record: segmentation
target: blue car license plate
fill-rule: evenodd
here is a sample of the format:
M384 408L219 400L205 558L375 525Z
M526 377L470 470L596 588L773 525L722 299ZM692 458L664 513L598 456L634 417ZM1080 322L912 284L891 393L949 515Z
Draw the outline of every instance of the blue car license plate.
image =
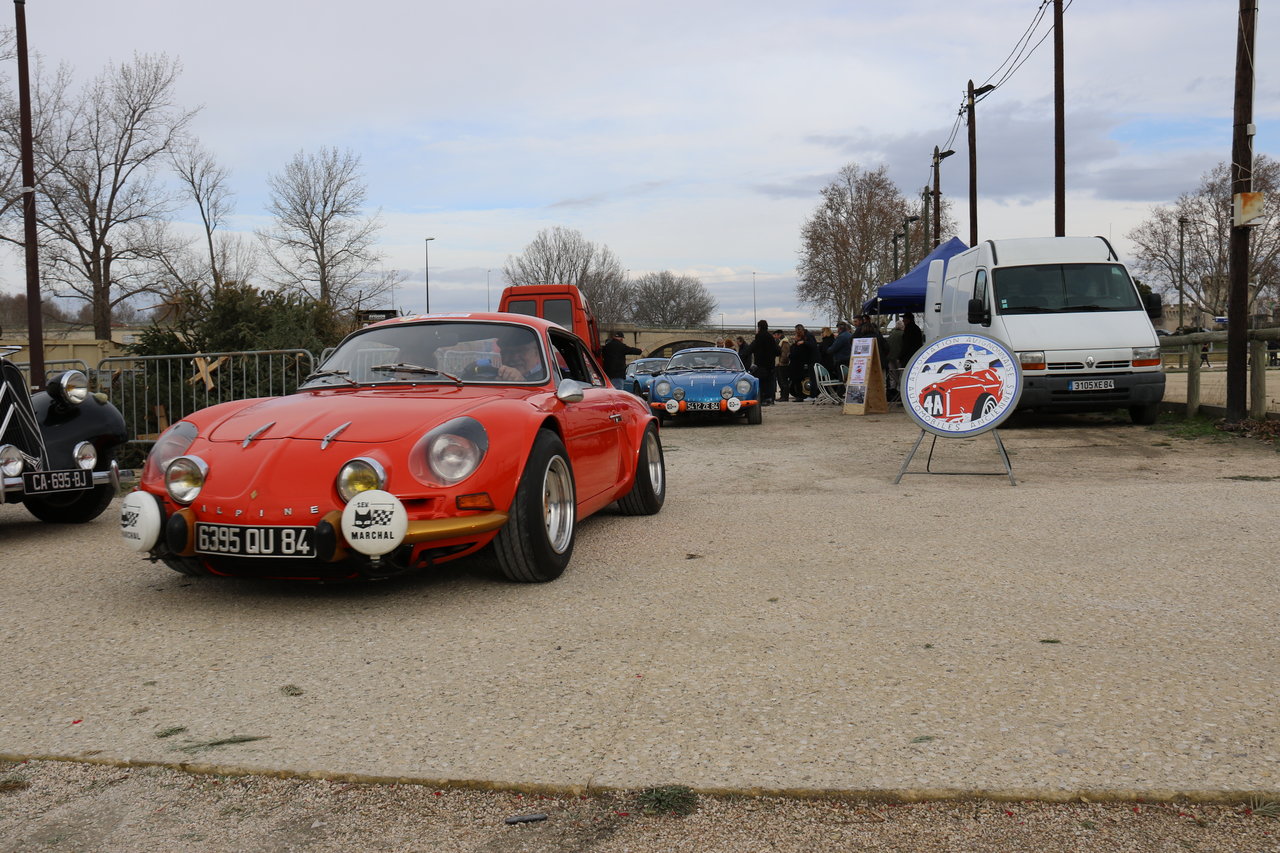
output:
M314 556L314 529L309 527L267 526L248 526L197 522L195 528L195 551L202 554L253 557L309 558Z
M93 485L91 471L80 469L68 470L23 472L24 491L28 495L38 495L90 489Z
M719 402L686 402L686 409L690 411L718 411L722 408Z

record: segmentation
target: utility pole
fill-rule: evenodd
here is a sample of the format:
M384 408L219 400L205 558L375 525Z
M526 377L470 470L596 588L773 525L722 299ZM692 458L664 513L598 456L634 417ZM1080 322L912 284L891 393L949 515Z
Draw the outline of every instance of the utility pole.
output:
M970 246L976 246L978 241L977 184L976 131L974 105L976 96L987 93L993 89L993 85L986 85L975 89L973 81L969 79L967 91L967 107L969 162L969 192Z
M29 372L31 385L39 390L46 386L43 338L36 218L35 184L32 123L25 15L25 0L15 0L15 20L20 112L20 133L23 211L27 294L27 320L29 347Z
M1229 270L1226 422L1235 423L1245 419L1247 411L1247 380L1246 369L1247 353L1250 226L1241 221L1241 194L1252 192L1253 145L1253 105L1255 41L1257 0L1240 0L1236 65L1231 173L1233 200L1237 216L1232 226L1229 245Z
M941 160L954 154L954 150L940 151L938 146L935 146L933 156L933 187L932 191L933 211L933 247L937 248L940 243L940 171L939 167Z
M1063 24L1063 0L1054 0L1054 50L1055 134L1055 236L1062 237L1066 232L1065 197L1065 98L1064 73Z

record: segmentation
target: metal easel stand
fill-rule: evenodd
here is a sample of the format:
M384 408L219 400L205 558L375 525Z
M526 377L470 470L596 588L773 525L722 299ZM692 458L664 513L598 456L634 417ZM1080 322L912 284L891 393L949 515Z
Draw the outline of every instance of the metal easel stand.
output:
M920 435L905 459L893 483L897 485L906 473L977 476L1001 476L1000 472L934 472L931 468L932 457L938 436L934 434L927 460L925 472L908 472L907 470L927 431L922 428ZM1011 464L1003 443L998 434L998 430L991 429L990 433L995 441L1004 465L1005 471L1012 486L1016 486L1016 481L1012 472Z

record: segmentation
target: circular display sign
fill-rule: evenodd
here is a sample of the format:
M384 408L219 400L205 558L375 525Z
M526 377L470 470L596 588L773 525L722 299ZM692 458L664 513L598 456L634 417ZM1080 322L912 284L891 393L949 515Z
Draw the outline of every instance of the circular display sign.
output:
M939 339L917 351L903 374L901 395L905 411L926 431L943 436L971 436L996 427L1015 409L1022 391L1022 376L1016 355L996 340L978 334L956 334Z

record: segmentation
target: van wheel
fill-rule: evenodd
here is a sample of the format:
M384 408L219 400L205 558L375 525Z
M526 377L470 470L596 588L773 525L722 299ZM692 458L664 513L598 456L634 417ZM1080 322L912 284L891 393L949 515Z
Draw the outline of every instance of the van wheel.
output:
M975 408L970 421L976 421L988 415L996 409L998 404L994 397L989 394L982 394L975 403Z
M1157 419L1159 408L1159 403L1149 403L1129 407L1129 414L1134 424L1139 425L1151 425L1155 423Z
M521 582L548 582L560 576L569 562L574 546L576 507L575 483L567 452L558 436L547 430L540 430L535 439L511 507L508 520L492 542L502 573L510 580Z

